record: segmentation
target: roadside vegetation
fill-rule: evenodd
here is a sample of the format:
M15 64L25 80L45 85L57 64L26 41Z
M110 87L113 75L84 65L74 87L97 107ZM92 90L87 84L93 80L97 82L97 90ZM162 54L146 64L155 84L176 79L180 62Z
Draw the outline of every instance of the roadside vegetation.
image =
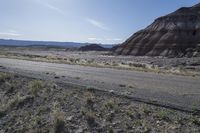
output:
M124 59L119 61L120 60L113 61L108 57L110 53L103 53L99 55L97 55L97 58L87 58L88 56L86 53L86 57L82 58L82 56L85 56L84 52L82 52L76 51L78 55L79 56L74 56L75 53L69 53L70 56L66 56L54 54L48 54L44 55L36 54L30 54L24 53L21 51L20 53L16 51L16 53L14 52L10 52L0 48L0 57L1 57L26 60L37 61L53 63L60 63L76 65L90 66L93 67L108 68L121 69L138 71L149 72L159 73L168 74L173 74L187 76L200 76L199 70L200 70L198 61L200 60L198 58L194 63L190 63L195 66L187 66L183 65L185 64L193 61L187 61L187 60L181 64L177 65L175 64L177 63L173 63L170 65L170 60L169 62L168 64L163 64L161 63L156 65L146 59L147 60L148 61L138 61L137 57L135 60L130 61L126 61L126 58L129 58L127 57L123 57ZM163 62L165 63L169 61L170 59L160 59L160 63L164 61L162 60L167 60ZM107 56L100 60L99 58L103 57L101 56ZM51 52L59 51L58 49L54 51ZM141 60L145 60L145 59L141 59ZM180 62L181 61L176 61L178 62ZM63 52L64 51L60 51L61 52ZM174 62L176 62L175 61L171 61ZM47 52L49 51L44 51Z
M67 132L75 132L79 133L84 132L106 132L110 133L119 132L192 132L200 132L200 117L194 113L187 113L155 106L132 101L129 99L117 96L115 94L103 92L91 89L73 88L70 87L65 84L57 84L53 82L39 80L6 73L0 73L0 126L0 132L28 132L32 133L41 132L50 132L54 133Z

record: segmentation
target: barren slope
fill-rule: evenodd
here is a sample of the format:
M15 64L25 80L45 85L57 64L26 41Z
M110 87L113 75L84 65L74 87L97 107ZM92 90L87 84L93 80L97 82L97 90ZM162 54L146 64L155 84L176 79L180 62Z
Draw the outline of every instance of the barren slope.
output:
M125 55L132 55L141 56L145 55L152 56L168 56L172 57L179 56L177 57L186 56L190 56L188 57L196 56L200 56L199 51L200 53L200 31L200 5L198 4L192 7L183 7L172 13L168 15L159 18L154 21L151 25L146 28L142 30L137 32L127 40L121 45L116 48L115 53Z

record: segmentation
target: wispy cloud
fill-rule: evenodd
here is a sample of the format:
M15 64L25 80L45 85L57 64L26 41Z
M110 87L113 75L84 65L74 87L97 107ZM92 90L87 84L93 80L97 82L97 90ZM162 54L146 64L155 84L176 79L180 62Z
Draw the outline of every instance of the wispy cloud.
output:
M109 28L104 25L106 24L103 24L103 23L93 19L89 18L88 18L85 20L94 26L99 28L103 30L111 30Z
M3 36L20 36L22 35L17 32L18 31L13 30L9 30L6 32L0 32L0 35Z
M12 29L9 29L8 32L15 33L17 33L17 31Z
M49 3L39 0L37 0L37 2L43 5L44 6L45 6L50 9L57 12L58 13L63 15L67 15L66 14L64 11L57 7Z
M107 38L101 38L92 37L88 38L89 41L96 42L101 42L114 43L119 43L124 39L116 38L109 38L105 39Z
M120 38L110 38L106 40L110 41L122 41L122 39Z
M65 15L65 12L57 7L54 6L48 3L43 4L50 9L55 11L63 15Z
M99 38L96 38L92 37L87 39L90 41L101 41L103 39Z

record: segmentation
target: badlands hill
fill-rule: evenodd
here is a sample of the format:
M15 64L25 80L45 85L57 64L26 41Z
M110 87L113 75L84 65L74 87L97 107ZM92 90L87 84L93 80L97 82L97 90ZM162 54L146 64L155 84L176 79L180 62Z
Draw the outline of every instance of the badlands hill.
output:
M200 56L200 3L196 5L191 7L183 7L170 14L161 17L156 19L153 23L144 29L139 31L134 34L122 44L115 48L114 52L117 54L122 55L148 56L158 56L177 57L181 57L185 56L189 57Z
M97 44L92 44L84 46L83 46L78 49L81 51L107 51L108 49L101 46Z

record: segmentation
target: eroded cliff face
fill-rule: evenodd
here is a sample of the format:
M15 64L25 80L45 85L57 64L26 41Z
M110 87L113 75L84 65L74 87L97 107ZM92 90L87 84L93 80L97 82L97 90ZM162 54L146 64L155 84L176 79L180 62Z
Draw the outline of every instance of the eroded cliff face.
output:
M157 19L150 25L146 28L142 30L137 32L134 34L122 44L118 46L115 50L116 55L117 54L125 55L146 56L166 56L175 57L190 56L188 57L196 56L200 56L200 4L198 4L192 7L185 7L181 8L174 12L168 15L161 17Z

